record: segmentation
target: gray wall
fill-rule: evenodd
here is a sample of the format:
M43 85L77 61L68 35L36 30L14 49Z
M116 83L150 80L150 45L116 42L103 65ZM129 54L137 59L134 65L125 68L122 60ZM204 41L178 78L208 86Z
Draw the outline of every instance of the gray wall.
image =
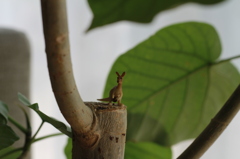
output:
M8 29L0 29L0 100L6 103L9 107L10 116L18 122L22 124L20 125L26 126L26 121L23 112L19 107L19 102L17 97L17 93L20 92L28 97L29 97L29 84L30 62L30 50L28 41L26 37L23 33L16 31ZM24 143L25 135L21 132L14 126L10 124L20 138L20 140L15 143L13 147L22 147ZM29 109L26 109L28 113L29 113Z

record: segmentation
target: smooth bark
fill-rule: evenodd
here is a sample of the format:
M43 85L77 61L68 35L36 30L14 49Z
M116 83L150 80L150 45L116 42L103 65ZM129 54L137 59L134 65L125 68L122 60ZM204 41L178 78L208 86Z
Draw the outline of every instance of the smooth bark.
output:
M75 132L80 133L89 131L93 120L93 114L89 108L85 106L80 96L74 80L71 59L70 55L69 38L66 8L66 0L41 0L42 9L42 13L44 33L48 66L51 83L54 94L61 112L70 125L71 125Z
M73 75L70 53L68 32L66 8L66 4L65 0L41 0L44 33L49 73L53 91L59 107L63 115L70 125L71 125L73 133L73 149L72 153L73 159L124 159L124 151L126 134L127 114L125 106L114 106L104 105L100 103L87 103L88 107L84 104L78 92Z

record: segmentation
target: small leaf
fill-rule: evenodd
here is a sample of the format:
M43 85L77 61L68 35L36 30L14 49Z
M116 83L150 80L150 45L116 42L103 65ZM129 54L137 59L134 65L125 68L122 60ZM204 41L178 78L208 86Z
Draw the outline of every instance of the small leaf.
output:
M0 102L0 124L6 124L8 120L8 106L4 103L1 101Z
M18 150L12 147L8 147L6 148L1 150L0 153L0 158L3 159L16 159L20 156L22 151L20 150L16 151ZM11 153L9 155L5 156L5 154L8 154L6 153ZM5 157L2 157L3 154Z
M0 149L1 150L7 147L12 145L13 143L19 139L19 138L12 129L12 128L7 125L0 124Z
M23 94L19 93L18 94L18 98L21 103L22 101L22 105L23 104L26 106L32 105L31 104L29 101Z
M53 118L48 116L39 110L39 107L37 103L33 104L31 104L27 98L23 95L20 93L18 93L18 97L19 99L24 105L28 106L36 112L40 117L43 121L47 122L52 125L61 132L69 137L73 137L72 136L71 128L67 126L63 123Z
M88 30L101 26L105 25L124 20L143 23L148 23L152 21L155 15L161 12L186 3L189 2L193 2L201 4L213 4L218 3L223 1L225 0L183 0L185 1L177 0L143 0L88 0L89 5L93 13L94 17L92 21L91 25Z
M68 138L67 143L64 149L64 152L67 159L72 159L72 139L70 138Z
M170 159L172 158L172 154L171 149L170 147L163 147L154 143L148 142L144 142L136 143L132 142L128 142L126 143L125 154L125 159Z
M72 137L72 135L71 128L67 126L63 123L53 118L48 116L39 110L38 104L35 104L28 106L35 111L40 117L43 121L47 122L52 125L61 132L68 136L68 137Z
M115 71L126 72L123 83L123 89L124 95L122 101L127 106L128 112L128 117L127 140L136 141L148 141L157 143L168 146L184 140L196 137L210 121L211 119L223 105L239 83L240 79L239 71L229 62L216 62L221 53L221 44L216 30L208 24L193 22L174 24L159 31L148 39L141 43L118 58L111 69L104 92L104 97L107 97L112 87L116 85L116 80Z

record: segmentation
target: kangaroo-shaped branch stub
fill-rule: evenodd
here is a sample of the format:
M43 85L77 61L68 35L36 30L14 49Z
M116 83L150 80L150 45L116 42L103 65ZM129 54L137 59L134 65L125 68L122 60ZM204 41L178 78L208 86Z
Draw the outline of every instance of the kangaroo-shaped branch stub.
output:
M122 95L123 97L122 87L123 77L124 77L126 73L124 71L121 76L117 71L116 73L118 77L117 76L117 81L118 85L114 87L110 90L109 97L101 99L97 99L97 100L102 101L109 102L109 105L112 105L112 102L118 102L119 107L120 106L124 105L121 103Z

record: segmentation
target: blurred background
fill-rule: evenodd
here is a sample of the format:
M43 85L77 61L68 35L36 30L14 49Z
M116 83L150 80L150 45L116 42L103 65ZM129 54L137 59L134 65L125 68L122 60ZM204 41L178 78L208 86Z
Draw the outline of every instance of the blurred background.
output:
M92 14L86 0L72 0L67 2L70 39L73 67L75 77L78 88L84 101L94 101L102 96L103 91L108 73L113 63L117 57L148 37L160 29L174 23L190 21L197 21L209 23L215 27L219 34L222 43L223 51L221 57L222 59L238 55L240 54L240 17L240 0L233 0L211 6L206 6L190 3L181 6L158 14L150 24L141 24L124 21L98 28L86 33L86 31L90 24L92 19ZM66 123L65 119L61 115L54 98L51 88L47 67L43 35L41 14L40 1L36 0L0 0L0 28L4 28L13 29L25 33L30 43L31 56L30 67L30 99L32 103L39 103L40 109L45 113ZM240 159L240 154L239 148L240 146L240 114L238 114L222 135L202 158L205 159ZM32 150L32 159L65 159L63 150L67 140L66 136L60 136L40 141L33 145ZM173 146L174 156L175 159L192 141L186 141ZM59 131L45 123L43 128L38 135L40 136L51 134ZM32 113L32 126L35 132L41 122L40 118L34 113ZM240 59L232 62L240 69Z

